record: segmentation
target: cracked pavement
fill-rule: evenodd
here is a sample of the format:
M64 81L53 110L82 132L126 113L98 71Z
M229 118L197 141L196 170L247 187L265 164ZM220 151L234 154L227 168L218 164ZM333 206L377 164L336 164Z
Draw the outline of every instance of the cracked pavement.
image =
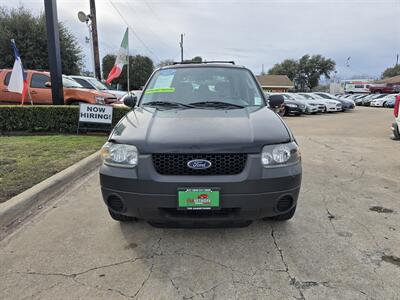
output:
M390 140L391 110L357 107L356 112L285 118L301 145L304 172L302 189L297 213L291 221L284 223L268 221L257 221L244 228L192 229L157 229L144 222L120 224L109 217L101 198L97 171L91 174L65 194L43 206L35 216L24 222L0 241L0 299L265 299L400 299L400 235L399 196L400 160L395 158L400 148L400 142Z

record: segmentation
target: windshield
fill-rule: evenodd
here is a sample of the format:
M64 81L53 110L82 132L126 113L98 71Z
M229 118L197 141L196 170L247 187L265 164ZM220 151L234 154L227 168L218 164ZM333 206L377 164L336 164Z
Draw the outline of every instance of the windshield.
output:
M307 99L304 95L296 94L296 98L300 100L306 100Z
M143 94L141 104L160 102L171 102L183 104L191 104L201 102L222 102L243 107L254 106L265 106L264 99L256 83L254 78L247 69L222 67L187 67L183 68L170 68L157 71L152 78Z
M324 94L314 94L314 95L327 99L336 99L328 95Z
M107 85L106 87L103 83L96 79L90 78L91 79L86 79L93 85L94 85L97 90L108 90Z
M305 99L310 100L314 100L314 98L307 94L299 94L299 95L304 97Z
M286 94L282 94L282 95L285 99L292 100L297 100L295 98L290 95Z
M62 80L63 82L63 86L67 88L82 88L84 87L77 82L71 78L67 77L68 76L63 76Z

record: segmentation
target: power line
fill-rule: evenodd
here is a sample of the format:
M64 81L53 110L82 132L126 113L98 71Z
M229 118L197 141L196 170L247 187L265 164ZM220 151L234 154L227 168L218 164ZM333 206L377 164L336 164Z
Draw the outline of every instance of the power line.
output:
M155 36L157 37L159 42L163 44L166 48L171 48L171 45L167 45L159 35L148 26L147 29L149 31ZM128 6L132 9L132 12L136 15L134 16L138 16L138 14L136 14L135 9L132 4L133 3L127 2ZM140 19L143 24L144 22L142 18L141 17ZM154 15L155 16L154 12L152 11ZM147 2L143 2L146 3L147 5ZM156 20L158 21L157 17Z
M109 0L109 2L121 18L125 24L132 32L135 36L142 44L147 50L150 53L159 61L157 62L161 61L160 59L147 45L139 36L129 23L124 17L119 10L111 0Z

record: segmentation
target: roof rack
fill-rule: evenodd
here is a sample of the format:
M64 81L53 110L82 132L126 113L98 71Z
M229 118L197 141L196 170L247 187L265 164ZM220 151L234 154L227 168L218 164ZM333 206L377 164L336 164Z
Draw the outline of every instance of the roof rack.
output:
M175 62L174 61L173 65L182 64L201 64L218 63L225 63L235 65L235 62L233 61L224 61L220 60L222 61L201 61L203 62L191 61Z

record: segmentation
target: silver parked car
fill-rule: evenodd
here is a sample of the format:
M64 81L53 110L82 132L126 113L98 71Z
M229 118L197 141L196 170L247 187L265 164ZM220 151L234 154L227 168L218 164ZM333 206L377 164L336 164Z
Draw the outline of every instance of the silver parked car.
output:
M125 91L121 91L109 89L107 86L96 78L92 77L82 76L72 75L68 77L70 77L76 81L84 87L84 88L96 90L98 91L110 93L116 96L117 100L119 100L123 96L127 94L127 92Z

